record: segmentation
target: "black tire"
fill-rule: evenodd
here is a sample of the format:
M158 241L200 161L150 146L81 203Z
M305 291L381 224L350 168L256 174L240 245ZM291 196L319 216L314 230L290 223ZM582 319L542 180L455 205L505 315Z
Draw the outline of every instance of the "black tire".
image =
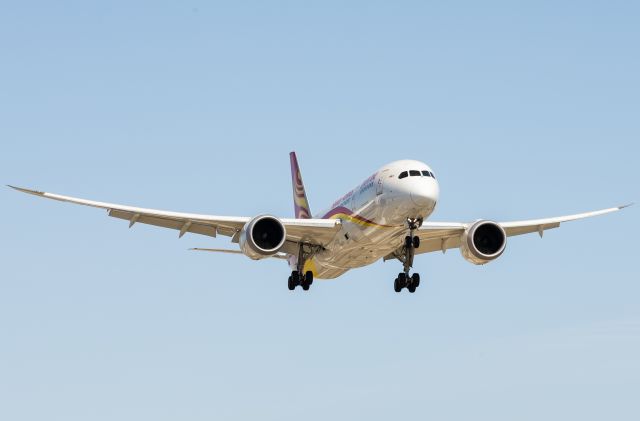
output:
M410 293L414 293L416 289L416 286L412 284L407 287L407 288Z
M294 286L300 285L300 281L301 281L299 272L297 271L293 271L291 276Z
M310 287L310 285L306 282L302 284L302 288L304 291L308 291Z
M400 293L402 289L402 286L401 286L398 278L396 278L394 282L394 290L396 293Z
M307 271L305 274L305 281L309 286L313 284L314 277L312 271Z
M419 287L420 283L420 276L418 273L414 273L411 278L412 284L415 288Z
M407 277L405 273L400 273L398 276L398 281L401 289L408 286L408 281Z
M405 247L407 248L411 248L413 246L413 242L412 238L413 237L407 236L405 238Z
M415 249L418 249L420 246L420 237L418 236L414 236L413 239L412 244Z
M291 275L288 279L288 288L291 292L292 291L295 289L295 285L293 283Z

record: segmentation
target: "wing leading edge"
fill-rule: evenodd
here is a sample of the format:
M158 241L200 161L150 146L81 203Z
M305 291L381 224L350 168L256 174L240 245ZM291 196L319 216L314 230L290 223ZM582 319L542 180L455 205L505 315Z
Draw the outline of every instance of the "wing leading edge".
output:
M215 237L219 235L233 237L232 241L237 242L241 228L252 218L239 216L218 216L167 211L129 206L89 200L12 186L8 186L17 191L49 199L103 209L107 210L109 216L129 221L129 228L138 223L147 224L177 230L180 238L187 232ZM296 243L302 242L324 246L332 240L342 224L339 219L280 219L287 229L287 242ZM421 247L415 251L418 254L445 250L459 247L461 235L473 223L445 222L425 222L416 233L421 238ZM509 237L531 233L538 233L541 237L547 229L558 228L562 223L606 214L618 211L632 205L632 204L600 210L558 217L531 220L499 222Z
M417 254L439 251L445 252L446 250L460 247L460 237L466 229L474 223L426 222L420 228L417 233L420 236L421 242L420 248L416 250ZM595 211L550 218L507 222L499 222L499 224L505 231L508 237L532 233L538 233L541 237L546 230L557 228L563 223L607 214L618 211L633 205L629 204L616 207Z
M232 237L236 243L242 227L252 218L240 216L218 216L167 211L129 206L77 198L12 186L8 186L15 190L25 193L49 199L108 210L108 216L129 221L129 228L138 223L178 230L180 238L188 232L213 237L220 235ZM326 245L335 235L340 225L340 220L316 219L286 219L281 219L287 231L287 241L294 242L305 242L320 245Z

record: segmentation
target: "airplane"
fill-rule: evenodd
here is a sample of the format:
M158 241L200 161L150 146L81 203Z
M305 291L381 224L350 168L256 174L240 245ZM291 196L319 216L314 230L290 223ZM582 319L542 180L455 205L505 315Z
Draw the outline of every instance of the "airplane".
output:
M265 214L252 217L234 216L217 216L165 211L100 202L49 193L12 186L8 186L18 191L54 200L105 209L109 216L129 221L129 229L138 223L179 230L179 239L188 232L213 237L220 235L231 237L231 242L239 245L237 249L196 248L191 250L238 254L242 254L254 260L273 258L287 260L291 270L287 288L292 291L298 286L307 292L315 279L334 279L352 269L369 265L379 260L399 260L404 268L394 280L393 289L399 293L405 288L413 294L420 285L420 274L412 272L415 255L458 248L465 260L476 265L486 264L500 257L505 250L508 237L537 232L542 238L544 231L559 227L561 223L602 215L618 211L632 205L620 206L597 211L550 218L509 222L499 222L483 219L470 222L428 222L439 200L439 184L431 167L417 160L400 160L385 165L352 190L342 196L321 213L312 216L296 154L291 151L290 156L294 209L294 218L281 218Z

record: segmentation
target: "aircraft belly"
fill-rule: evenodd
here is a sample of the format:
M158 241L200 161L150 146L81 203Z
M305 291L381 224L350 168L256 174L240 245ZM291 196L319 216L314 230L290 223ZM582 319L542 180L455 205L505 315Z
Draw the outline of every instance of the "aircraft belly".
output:
M339 233L333 241L328 245L324 251L316 255L311 262L316 278L321 279L329 279L337 277L349 270L371 264L395 250L402 241L404 230L398 227L363 227L357 224L345 223L343 227L343 232Z

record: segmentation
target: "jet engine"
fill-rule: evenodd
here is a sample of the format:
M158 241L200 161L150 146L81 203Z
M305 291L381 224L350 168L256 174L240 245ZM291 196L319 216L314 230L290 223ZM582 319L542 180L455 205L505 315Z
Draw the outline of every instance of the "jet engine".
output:
M240 234L239 241L240 249L245 255L254 260L263 259L274 255L279 252L285 243L286 237L286 231L285 227L279 219L275 217L267 215L262 215L253 218L245 224Z
M507 236L503 228L498 224L492 221L482 220L476 222L468 228L467 228L462 236L460 249L463 256L467 261L477 265L482 265L494 260L501 256L505 249Z

